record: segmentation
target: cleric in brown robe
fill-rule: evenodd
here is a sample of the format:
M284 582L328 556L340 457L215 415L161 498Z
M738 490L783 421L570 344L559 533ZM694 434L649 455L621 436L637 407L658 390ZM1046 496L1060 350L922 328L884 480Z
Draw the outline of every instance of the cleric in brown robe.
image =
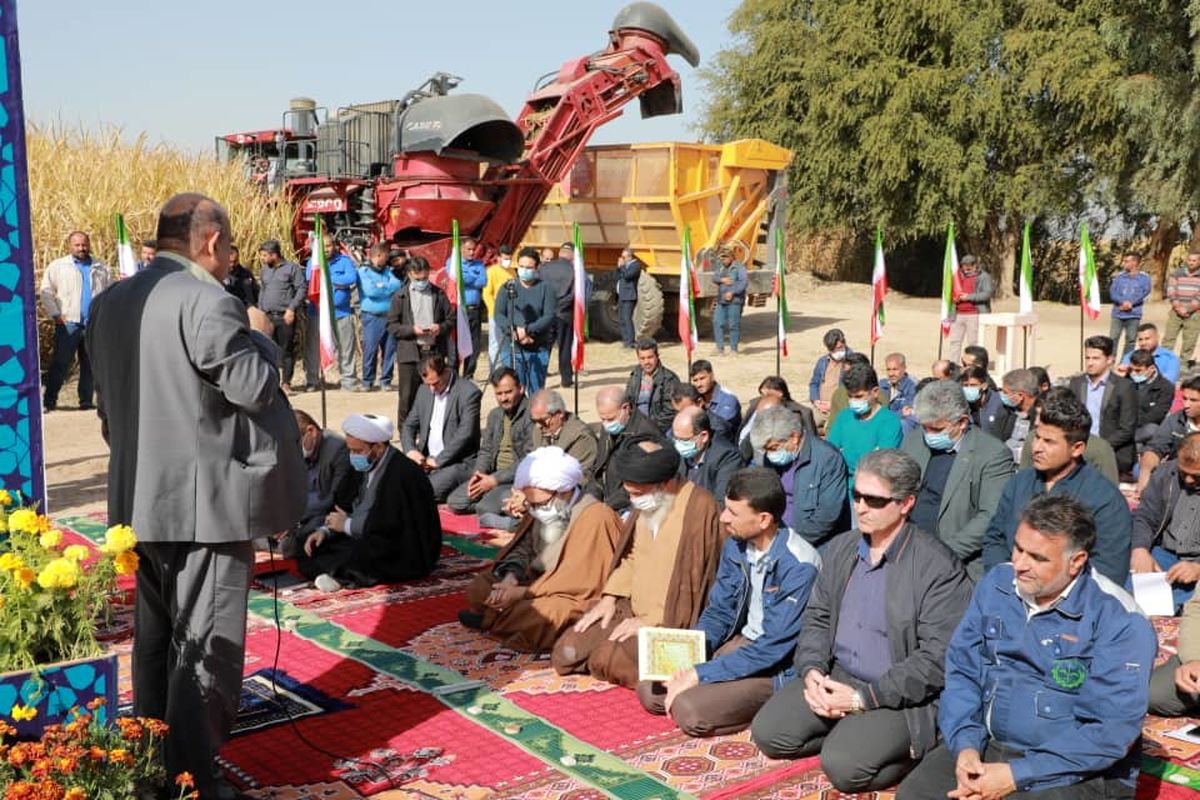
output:
M558 447L538 447L518 464L513 488L521 492L528 512L521 520L511 543L499 553L492 567L478 575L466 591L470 609L458 613L463 625L483 630L511 649L535 652L549 650L560 634L579 619L586 609L598 599L610 573L621 534L621 521L613 510L581 490L585 480L581 463Z
M632 688L638 683L637 630L641 625L686 628L696 625L715 574L723 538L717 502L709 492L678 476L681 459L675 450L656 441L625 441L614 457L612 466L622 477L633 508L624 525L615 563L600 600L553 646L552 663L559 674L587 672L600 679Z

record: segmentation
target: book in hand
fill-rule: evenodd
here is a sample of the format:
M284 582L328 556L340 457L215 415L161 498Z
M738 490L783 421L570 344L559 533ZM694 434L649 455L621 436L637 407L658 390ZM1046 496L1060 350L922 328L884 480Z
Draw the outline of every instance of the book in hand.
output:
M651 627L640 627L638 631L639 680L666 681L673 677L678 671L688 669L706 661L706 649L704 632L698 630Z

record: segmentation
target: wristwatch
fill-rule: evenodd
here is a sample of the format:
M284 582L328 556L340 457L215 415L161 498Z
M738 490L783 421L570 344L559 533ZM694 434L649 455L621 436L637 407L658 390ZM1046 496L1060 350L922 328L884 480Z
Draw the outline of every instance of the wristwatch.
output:
M861 693L856 690L851 694L851 707L849 711L850 714L859 714L865 712L865 708Z

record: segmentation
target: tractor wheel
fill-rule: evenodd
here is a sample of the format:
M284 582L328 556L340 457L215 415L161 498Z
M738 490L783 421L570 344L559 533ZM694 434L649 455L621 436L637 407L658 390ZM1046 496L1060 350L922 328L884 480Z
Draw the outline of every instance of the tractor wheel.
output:
M635 334L636 338L655 337L662 326L664 317L665 302L661 286L651 274L643 270L640 274L637 287L638 291L638 299L633 318Z
M618 305L615 287L609 288L594 288L589 309L588 327L589 331L589 337L593 340L605 342L620 341L621 337Z

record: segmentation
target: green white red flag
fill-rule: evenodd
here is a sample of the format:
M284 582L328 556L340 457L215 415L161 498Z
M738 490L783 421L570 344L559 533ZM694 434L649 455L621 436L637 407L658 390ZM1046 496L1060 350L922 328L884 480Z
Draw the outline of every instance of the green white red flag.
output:
M122 278L128 278L137 273L137 265L122 214L117 212L116 216L117 250L119 272Z
M1023 232L1022 247L1019 281L1019 313L1025 314L1033 312L1033 282L1031 248L1031 227L1030 222L1026 221Z
M473 354L473 343L470 329L465 292L465 286L462 275L462 261L460 241L459 224L457 220L452 220L452 252L450 257L451 273L449 277L451 290L450 294L456 305L456 346L459 359L464 360Z
M872 287L873 309L871 320L870 342L873 347L882 336L886 320L884 304L888 288L885 262L882 244L882 237L881 230L877 228L876 242L872 280Z
M959 263L955 243L954 226L951 222L948 227L943 269L943 278L941 312L941 325L943 336L948 336L954 319L955 309L954 296L960 292L959 277Z
M691 252L690 226L685 226L683 239L680 270L678 328L679 337L685 348L689 363L692 353L698 344L697 326L695 321L694 298L695 294L694 273Z
M336 362L338 345L334 315L333 290L324 245L324 230L321 216L316 214L312 244L312 257L313 271L309 284L308 297L317 307L319 339L319 360L322 373ZM308 382L313 383L311 377Z
M784 237L782 227L778 227L776 231L776 273L774 285L777 302L778 329L777 334L777 345L780 349L782 356L786 357L788 353L787 332L790 320L787 303L785 279L786 270Z
M576 373L583 369L584 361L586 332L586 300L587 278L584 266L583 249L579 224L575 223L573 227L574 258L573 263L573 336L571 358L572 368Z
M1096 270L1093 251L1086 223L1081 225L1079 260L1079 278L1081 306L1089 318L1095 319L1101 314L1101 307L1098 276Z

